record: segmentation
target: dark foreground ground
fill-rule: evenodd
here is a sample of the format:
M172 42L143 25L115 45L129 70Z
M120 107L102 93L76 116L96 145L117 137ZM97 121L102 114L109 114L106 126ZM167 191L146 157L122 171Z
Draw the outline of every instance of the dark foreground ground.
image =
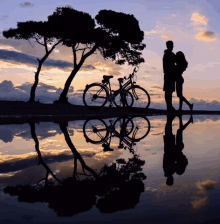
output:
M24 123L33 121L35 122L39 121L43 122L44 121L62 122L73 120L78 120L85 119L93 117L104 118L122 116L137 116L137 115L141 116L164 115L168 113L164 110L154 109L150 108L143 112L137 111L128 110L124 111L118 109L114 107L114 108L105 107L101 109L97 110L91 110L83 106L78 105L58 104L29 103L21 101L0 101L0 124L20 123ZM201 110L203 111L193 110L192 114L197 115L219 115L220 111L209 111ZM190 114L190 110L182 111L182 114ZM173 113L174 114L178 114L177 112Z

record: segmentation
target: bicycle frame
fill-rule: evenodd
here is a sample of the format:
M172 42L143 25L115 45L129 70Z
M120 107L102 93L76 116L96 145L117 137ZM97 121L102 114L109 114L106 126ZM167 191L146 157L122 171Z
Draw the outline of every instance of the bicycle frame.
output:
M110 130L109 135L106 139L103 140L103 147L110 148L109 146L110 146L112 136L113 137L118 137L119 139L119 147L124 143L131 151L132 147L135 143L133 141L126 137L125 128L123 124L124 124L124 119L123 121L122 127L120 133L118 132L113 128L114 131L111 132ZM112 122L109 127L108 125L108 129L111 130L113 126ZM135 134L133 135L136 135L136 131ZM125 146L120 147L122 148Z

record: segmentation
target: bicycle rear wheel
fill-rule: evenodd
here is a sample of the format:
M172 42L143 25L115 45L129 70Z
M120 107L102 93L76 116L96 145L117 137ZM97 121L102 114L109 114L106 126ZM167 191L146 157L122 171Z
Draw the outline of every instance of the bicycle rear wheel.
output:
M96 83L88 86L84 91L83 97L83 101L86 107L93 109L99 109L103 107L106 104L107 100L108 93L105 87L100 84L96 84Z
M127 89L127 91L128 91L132 94L133 98L134 101L132 106L131 109L135 111L143 111L147 109L149 107L150 103L150 97L147 91L143 88L139 86L133 86Z

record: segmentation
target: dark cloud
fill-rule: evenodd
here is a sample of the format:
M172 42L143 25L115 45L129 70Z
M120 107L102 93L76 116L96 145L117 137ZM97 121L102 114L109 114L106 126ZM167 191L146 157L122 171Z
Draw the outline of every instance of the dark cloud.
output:
M12 100L10 101L17 100L26 101L29 99L30 95L31 85L32 87L33 83L25 83L19 86L15 87L11 81L5 80L0 84L0 100ZM36 100L38 100L43 103L53 103L53 101L58 99L62 90L62 88L56 88L55 86L49 85L43 83L39 83L36 90ZM75 87L71 86L68 92L68 99L70 103L78 105L83 105L82 97L83 93L84 92L74 92L74 88Z
M86 65L82 67L85 69L92 70L96 69L94 66L90 65Z
M157 86L153 86L149 88L156 89L164 89L161 87Z
M6 15L2 15L4 16L0 16L0 21L3 21L7 19L9 17Z
M29 2L22 2L24 3L20 3L20 7L25 8L34 7L34 4Z
M17 63L22 64L38 66L38 62L37 57L32 56L27 54L15 51L0 49L0 59L1 61ZM44 62L43 66L47 67L48 68L57 68L61 69L72 68L74 64L66 61L50 59L48 59ZM90 65L85 65L84 67L83 65L81 70L94 70L95 68L94 66Z
M203 34L203 36L210 38L213 38L215 35L215 33L211 31L205 31Z

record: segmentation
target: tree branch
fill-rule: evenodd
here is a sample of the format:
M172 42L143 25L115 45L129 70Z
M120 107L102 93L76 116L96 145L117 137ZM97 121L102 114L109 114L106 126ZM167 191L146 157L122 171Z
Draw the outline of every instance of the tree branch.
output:
M35 38L36 42L41 45L44 46L44 44L40 42L39 42L37 38Z
M79 43L78 42L75 48L76 50L79 46Z
M51 53L56 46L63 41L62 40L61 38L57 43L53 45L51 49L50 48L49 53Z
M85 48L77 49L76 51L88 49L91 49L87 47Z
M48 48L46 38L44 35L44 44L46 52L47 55L48 53Z
M84 60L92 54L94 53L98 46L95 44L93 48L88 52L84 55L84 50L83 53L82 57Z
M28 40L28 41L33 48L35 47L31 44L31 43L29 39Z
M74 57L73 59L74 61L74 68L76 68L77 64L77 58L75 46L72 46L72 49Z

